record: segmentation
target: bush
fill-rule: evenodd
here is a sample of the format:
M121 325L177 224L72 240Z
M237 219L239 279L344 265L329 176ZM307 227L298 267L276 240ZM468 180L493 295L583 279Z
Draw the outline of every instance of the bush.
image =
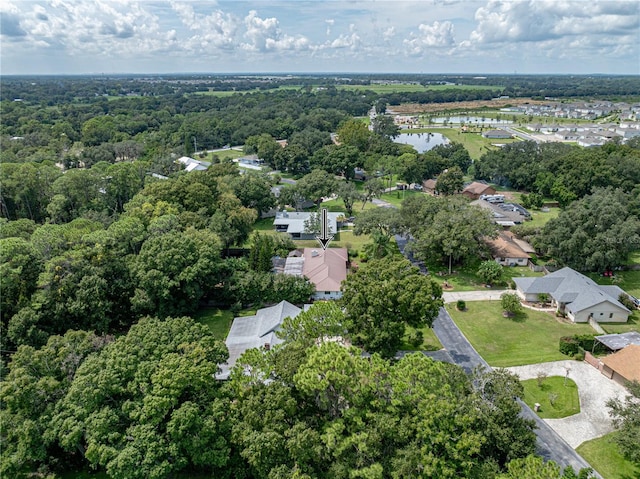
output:
M466 303L465 301L460 299L460 300L457 301L456 306L459 311L463 311L466 310Z
M575 337L571 336L565 336L560 338L559 343L559 351L563 354L569 356L573 356L578 353L579 349L579 344Z
M622 304L627 308L632 311L635 309L635 305L628 294L624 293L621 293L618 298L618 301Z

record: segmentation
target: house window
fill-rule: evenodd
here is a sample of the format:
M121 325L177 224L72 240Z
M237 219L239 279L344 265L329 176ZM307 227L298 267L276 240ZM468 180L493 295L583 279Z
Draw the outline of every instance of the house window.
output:
M603 316L603 314L604 313L600 312L600 316Z
M329 291L325 291L324 293L325 295L329 295L332 293Z
M613 317L613 313L609 313L609 319L612 319Z

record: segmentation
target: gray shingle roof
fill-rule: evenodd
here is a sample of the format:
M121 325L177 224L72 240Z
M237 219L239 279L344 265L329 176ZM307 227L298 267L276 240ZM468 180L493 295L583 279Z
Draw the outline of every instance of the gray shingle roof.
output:
M514 278L514 282L519 290L526 294L533 294L548 293L557 302L567 303L567 308L570 312L575 313L604 302L609 302L624 310L629 311L617 299L622 290L616 286L600 286L589 278L570 268L566 267L540 278Z
M295 317L303 310L286 301L282 301L276 305L258 310L256 315L235 318L225 342L229 352L229 357L226 364L220 365L221 371L215 378L220 379L227 379L238 358L248 349L262 347L268 344L270 348L282 342L275 334L286 317Z

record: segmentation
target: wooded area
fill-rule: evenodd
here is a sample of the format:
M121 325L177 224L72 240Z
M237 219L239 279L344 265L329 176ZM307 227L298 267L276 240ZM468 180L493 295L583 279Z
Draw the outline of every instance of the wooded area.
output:
M25 477L34 471L46 477L90 466L117 478L159 478L177 474L238 478L312 478L515 477L520 467L535 467L533 425L519 416L521 385L508 373L480 371L470 378L459 368L416 354L392 361L407 327L431 326L441 304L441 286L392 252L392 235L399 232L413 234L417 258L433 258L450 268L479 255L483 238L496 233L489 216L457 195L464 175L518 188L559 202L566 209L542 231L529 232L556 260L591 271L621 263L639 246L640 178L640 140L591 148L519 142L485 154L473 164L466 149L455 142L421 153L392 141L400 130L389 121L376 121L370 131L360 118L372 107L409 99L410 92L384 96L371 91L347 91L330 79L277 80L166 78L3 78L0 142L0 333L2 354L0 476ZM349 214L382 194L393 177L415 184L439 174L443 197L409 196L400 209L378 208L360 213L354 232L372 235L367 260L344 284L341 308L318 304L284 329L285 346L268 351L252 350L243 357L226 384L214 380L218 365L228 357L226 346L190 317L205 304L233 310L287 301L302 305L315 289L303 278L271 272L271 257L295 249L291 240L254 234L255 221L275 206L294 208L336 194ZM232 162L205 151L241 144L246 154L256 154L280 174L243 172ZM441 101L485 97L490 89L438 90ZM588 92L613 80L549 83L549 88ZM206 171L183 171L176 160L186 154L213 162ZM507 86L500 77L493 84L523 95L539 83L517 77ZM281 185L279 199L271 192L281 175L298 179L296 185ZM344 336L354 347L314 341L325 336ZM248 247L249 257L234 258L227 254L232 247ZM619 95L629 94L626 77L615 83ZM355 183L355 168L371 172L366 181ZM231 90L238 92L228 96L203 94ZM352 84L365 84L374 77L353 80ZM606 246L606 258L595 254Z

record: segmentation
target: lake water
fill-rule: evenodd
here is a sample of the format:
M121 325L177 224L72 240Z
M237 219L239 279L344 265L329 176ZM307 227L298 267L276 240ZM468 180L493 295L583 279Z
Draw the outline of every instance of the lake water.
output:
M500 120L493 118L485 118L474 116L453 116L449 117L441 117L432 119L433 123L439 124L443 124L446 120L448 123L459 124L463 123L468 124L497 125L506 125L514 123L510 120L500 119Z
M393 141L399 143L407 144L413 146L419 154L431 149L439 145L448 144L449 142L446 137L439 133L402 133L396 137Z

